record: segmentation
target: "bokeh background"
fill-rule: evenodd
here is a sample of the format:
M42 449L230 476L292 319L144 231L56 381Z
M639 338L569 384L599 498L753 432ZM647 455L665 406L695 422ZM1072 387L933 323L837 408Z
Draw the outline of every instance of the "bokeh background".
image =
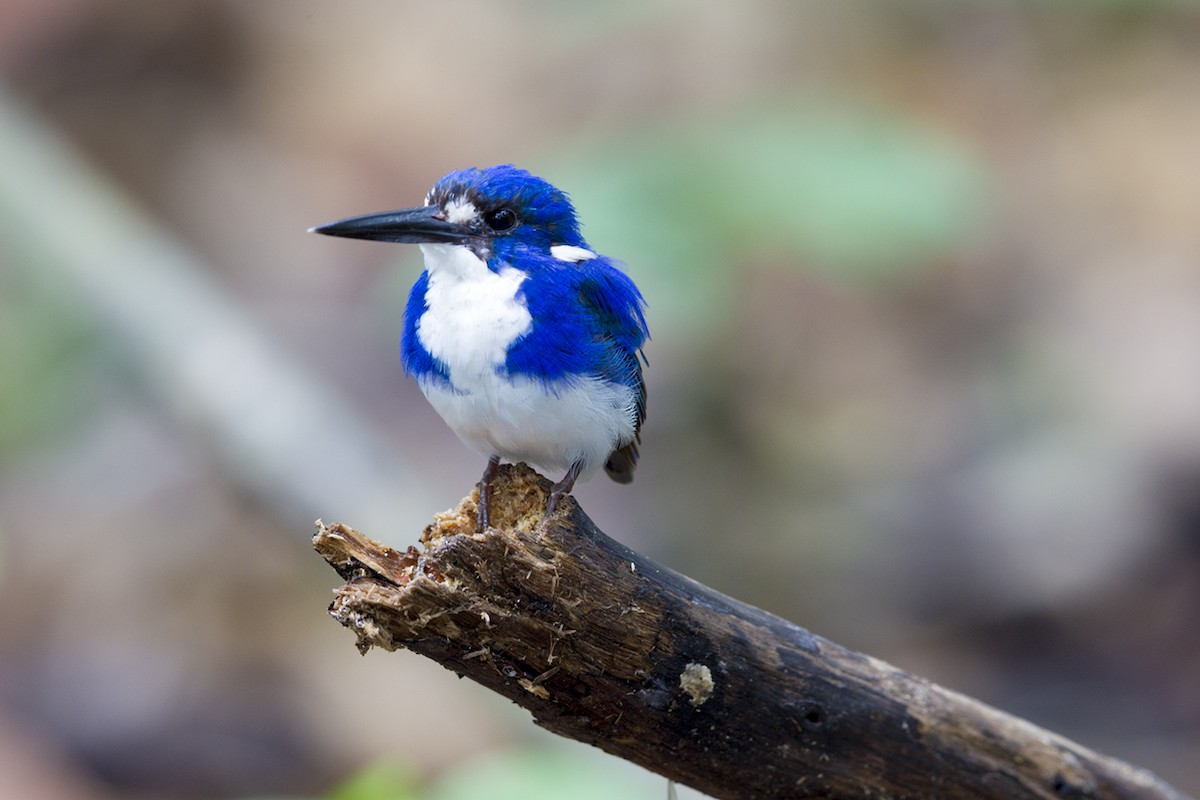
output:
M612 536L720 590L1155 772L1187 791L1200 787L1200 8L1190 2L683 2L205 2L5 0L0 23L0 796L39 799L274 797L663 797L663 781L582 746L550 742L521 711L410 653L357 655L351 636L324 615L336 578L309 549L314 518L340 519L399 546L469 490L483 466L440 422L396 363L401 307L420 266L416 250L310 236L305 228L347 215L412 205L447 170L514 161L572 192L593 247L623 259L649 301L649 413L638 480L629 488L593 479L575 495Z

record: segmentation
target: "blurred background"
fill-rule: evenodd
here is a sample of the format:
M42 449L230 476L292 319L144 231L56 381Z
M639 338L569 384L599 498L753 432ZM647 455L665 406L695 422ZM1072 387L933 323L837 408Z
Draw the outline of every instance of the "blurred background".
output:
M718 589L1156 773L1187 791L1200 783L1200 9L1191 2L682 2L203 2L6 0L0 21L0 796L42 799L285 797L664 797L663 780L578 744L552 742L518 709L410 653L357 655L352 637L324 615L337 578L309 549L314 518L344 521L397 546L414 542L426 521L470 491L484 464L456 440L401 372L396 355L405 295L421 269L417 250L307 235L307 227L353 214L414 205L450 169L514 161L571 192L593 248L623 259L649 301L649 413L637 482L625 488L597 478L575 492L583 507L614 537Z

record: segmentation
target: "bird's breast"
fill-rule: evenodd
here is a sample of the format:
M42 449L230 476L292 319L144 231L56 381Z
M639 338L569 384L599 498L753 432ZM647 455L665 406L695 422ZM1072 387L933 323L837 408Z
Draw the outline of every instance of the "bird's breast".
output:
M496 367L504 365L509 347L532 328L532 316L518 293L527 274L508 265L495 273L480 259L464 247L449 245L424 245L423 249L429 274L424 310L417 324L416 332L421 345L436 359L446 366L450 382L456 391L467 393L486 392L497 383Z

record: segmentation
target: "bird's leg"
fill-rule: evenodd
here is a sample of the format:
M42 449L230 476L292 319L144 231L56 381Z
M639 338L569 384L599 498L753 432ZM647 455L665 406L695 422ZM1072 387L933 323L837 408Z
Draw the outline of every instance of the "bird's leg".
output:
M582 462L576 461L571 466L562 480L554 484L549 495L544 517L552 515L559 501L565 496L570 493L582 469Z
M492 456L489 460L481 479L479 489L479 498L477 506L477 531L481 533L485 532L489 525L489 508L491 496L491 483L497 476L499 472L499 456Z

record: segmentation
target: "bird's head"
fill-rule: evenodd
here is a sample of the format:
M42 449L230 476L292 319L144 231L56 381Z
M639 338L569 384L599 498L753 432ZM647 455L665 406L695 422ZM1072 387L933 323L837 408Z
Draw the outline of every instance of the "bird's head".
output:
M423 206L349 218L313 228L313 232L336 236L402 243L460 245L468 248L487 263L495 254L502 258L523 246L545 250L556 245L587 247L580 233L574 209L565 193L544 180L511 165L500 165L483 169L471 168L450 173L437 182L427 195Z

